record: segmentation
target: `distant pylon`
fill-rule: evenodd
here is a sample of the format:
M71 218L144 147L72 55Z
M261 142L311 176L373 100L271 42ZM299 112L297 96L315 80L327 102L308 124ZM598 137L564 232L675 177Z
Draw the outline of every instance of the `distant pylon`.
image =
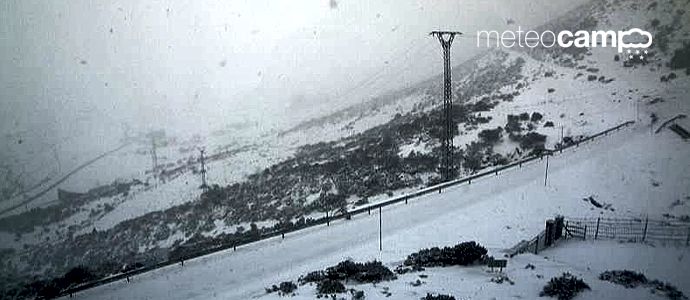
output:
M201 175L202 183L200 187L205 190L209 187L208 186L206 180L206 173L205 164L204 149L200 149L200 155L201 171Z
M443 49L444 69L444 87L443 110L444 115L443 119L444 127L444 131L442 135L442 159L440 169L443 180L448 181L454 177L455 170L453 160L453 129L454 123L452 119L452 86L451 73L450 50L455 35L460 35L463 33L448 31L433 31L429 34L437 37Z
M157 171L158 167L157 156L156 147L157 147L156 143L156 139L154 135L151 135L151 147L152 165L154 177L157 177Z

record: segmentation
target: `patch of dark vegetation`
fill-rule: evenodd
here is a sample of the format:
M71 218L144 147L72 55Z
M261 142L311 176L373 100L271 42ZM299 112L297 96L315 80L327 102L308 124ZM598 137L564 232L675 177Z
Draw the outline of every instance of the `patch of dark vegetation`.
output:
M515 282L511 280L508 276L504 274L500 274L500 275L491 278L490 281L494 283L500 284L507 283L514 286Z
M270 288L266 289L267 293L277 292L282 296L294 295L294 293L298 288L296 284L291 281L284 281L286 282L282 282L278 285L274 285Z
M346 260L334 266L327 268L325 274L326 278L335 280L354 281L358 283L377 283L383 281L387 281L396 279L395 274L388 268L378 261L372 261L364 263L358 263L348 260Z
M599 279L602 280L611 282L615 284L621 285L627 288L634 288L640 285L647 284L648 281L644 274L638 273L633 271L625 270L615 270L613 271L605 271L599 275Z
M346 289L343 283L337 280L330 279L326 279L317 283L317 293L321 295L329 295L334 294L343 293L347 290Z
M590 287L583 280L576 277L571 274L566 272L561 275L562 276L552 278L544 287L540 293L540 297L548 296L549 297L555 297L559 300L568 300L572 299L579 293L586 290L590 290Z
M534 132L530 132L524 135L518 134L512 134L509 136L511 140L519 143L521 148L525 150L533 149L538 151L544 149L547 136Z
M546 123L545 121L544 127L554 127L554 123L551 121L547 121Z
M426 296L421 298L421 300L453 300L457 299L455 297L451 295L441 294L435 294L427 293L427 295Z
M24 290L20 290L14 295L10 293L5 295L8 299L17 298L31 298L35 297L48 299L58 297L61 291L97 279L104 274L99 274L83 266L78 266L71 269L61 277L50 280L42 280L36 281L26 286Z
M397 279L396 275L388 268L378 261L372 261L364 263L359 263L348 260L341 262L334 266L328 268L324 271L320 270L311 272L299 278L298 282L302 285L309 283L317 283L317 293L320 295L328 295L342 293L346 291L343 281L347 282L351 281L357 283L378 283L384 281L388 281Z
M538 122L542 120L543 119L543 115L541 113L537 112L533 112L530 119L531 122Z
M478 135L479 138L484 142L488 144L495 144L500 141L502 136L503 128L499 127L498 127L494 129L488 129L481 131Z
M353 300L361 300L365 299L365 295L364 291L351 289L350 291L352 299Z
M423 249L418 252L410 254L405 260L403 264L406 266L410 266L418 268L431 267L441 267L458 265L463 266L467 266L478 262L484 258L488 251L482 246L474 241L464 242L451 247L445 247L441 248L435 247L427 249Z
M644 274L628 270L609 270L599 274L599 279L623 286L627 288L636 288L642 286L651 288L650 292L654 294L659 294L673 300L686 300L689 298L673 285L657 280L649 280Z
M672 69L686 69L687 73L690 68L690 43L684 43L682 48L676 49L669 63L669 67Z

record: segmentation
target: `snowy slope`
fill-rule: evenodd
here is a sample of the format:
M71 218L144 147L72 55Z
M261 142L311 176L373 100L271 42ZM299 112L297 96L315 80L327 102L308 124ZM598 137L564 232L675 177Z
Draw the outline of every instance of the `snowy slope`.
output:
M590 195L614 205L617 215L635 215L673 213L668 208L673 201L686 201L688 177L680 171L689 164L678 157L688 157L682 150L663 161L639 151L655 152L659 150L641 137L643 132L649 133L652 113L662 122L680 113L689 113L687 96L690 92L690 77L677 70L678 79L660 83L660 77L671 72L665 64L672 53L657 53L650 64L627 68L614 60L612 49L594 48L574 67L565 67L548 59L539 58L524 52L493 51L465 64L473 72L453 78L457 95L474 88L472 77L490 71L495 64L504 66L522 59L519 82L503 85L500 89L483 91L458 100L474 104L489 96L517 95L509 101L500 101L489 111L477 113L475 117L491 117L489 123L460 128L454 142L459 149L466 149L482 130L505 126L508 115L538 112L544 115L543 121L537 122L534 131L546 135L546 147L551 148L565 136L589 135L628 120L637 120L639 136L632 141L620 140L620 145L611 145L613 155L598 154L595 158L580 154L587 161L571 160L586 170L543 191L537 187L542 170L535 169L528 175L477 191L461 189L453 198L467 199L465 193L476 193L471 203L497 194L492 205L462 203L490 216L507 218L510 228L525 228L520 221L536 216L542 218L556 212L572 215L597 213L577 200ZM136 178L151 185L135 187L126 195L98 199L79 208L77 212L47 226L38 226L31 232L18 235L0 231L0 243L19 250L28 245L39 245L49 249L53 243L69 243L70 236L111 229L125 221L197 201L201 192L199 174L192 169L198 168L198 148L205 147L209 154L228 154L208 162L208 182L224 185L243 180L247 176L293 156L300 146L323 141L338 141L390 121L398 114L425 112L437 107L441 79L437 77L386 97L377 98L345 118L334 118L321 125L286 132L258 124L245 130L222 130L208 136L182 138L170 137L170 144L158 148L160 163L170 170L180 167L189 168L163 181L156 182L151 173L150 145L143 140L97 162L75 175L62 187L83 191L97 184L107 184L115 180ZM658 17L662 24L672 24L677 15L675 8L683 6L682 1L660 3L658 8L651 12L633 7L647 4L643 1L625 1L595 15L602 25L619 28L648 23ZM172 221L172 235L163 241L154 240L144 232L138 232L142 240L140 251L172 245L190 238ZM436 140L419 140L401 145L399 154L402 158L412 152L428 153L436 146ZM200 233L205 236L234 231L238 226L249 227L246 223L229 225L214 219L212 231ZM503 155L512 154L518 144L504 137L492 150ZM516 200L535 206L537 211L508 215L499 209L513 210ZM567 205L552 207L541 200L559 198L564 195L574 200ZM14 213L35 207L55 204L54 193ZM474 236L484 241L501 226L487 225ZM487 245L495 248L506 247L518 238L507 233L501 242ZM630 166L613 165L605 172L592 172L624 157ZM460 208L442 206L423 216L429 217L435 213L458 212ZM671 144L679 143L671 132L663 131L658 137ZM688 35L690 23L680 23L676 36ZM587 75L603 76L612 82L588 81ZM388 198L385 193L367 199L372 202ZM568 184L588 178L584 186ZM677 215L687 214L685 206L679 206ZM74 166L85 159L79 155L75 155ZM624 144L637 150L633 152L619 148ZM265 220L258 225L272 225L276 220ZM552 172L559 169L557 161L551 165ZM425 224L432 221L420 217L416 220ZM649 199L662 199L663 203L650 203ZM554 122L554 127L544 127L546 121ZM524 232L529 236L538 225ZM51 172L51 181L61 172ZM669 48L677 47L678 43L671 41ZM341 231L336 234L339 239L347 232ZM430 222L423 230L434 228ZM0 202L0 208L12 203ZM62 166L63 174L70 166ZM613 183L609 175L620 181Z
M185 263L184 267L171 266L136 277L131 283L117 282L80 293L76 298L91 299L205 299L217 297L225 299L246 299L263 295L263 288L284 280L295 280L299 275L334 264L348 257L360 261L378 258L390 267L401 262L406 255L423 247L454 244L460 241L477 240L495 253L535 234L542 229L544 220L556 214L572 216L592 216L603 215L660 217L664 213L681 215L690 213L690 205L670 206L678 198L686 204L690 196L689 175L686 171L690 148L686 143L668 131L652 136L646 126L636 126L572 150L551 159L548 185L543 186L544 162L538 162L466 185L449 188L442 194L427 195L406 205L401 204L383 209L383 252L378 251L378 216L359 215L348 221L338 221L327 227L312 228L289 235L283 240L276 238L258 242L238 249L217 253ZM594 195L617 208L615 212L595 209L580 199ZM654 187L649 180L661 181L661 188ZM688 267L686 259L681 266ZM629 174L646 174L641 177Z

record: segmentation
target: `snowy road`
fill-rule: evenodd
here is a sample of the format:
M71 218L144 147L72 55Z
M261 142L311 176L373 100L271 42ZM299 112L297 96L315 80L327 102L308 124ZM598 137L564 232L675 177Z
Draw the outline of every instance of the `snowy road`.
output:
M349 221L342 220L332 223L330 227L322 226L287 235L285 240L274 238L238 248L236 252L229 250L186 262L184 266L175 265L137 276L129 283L120 281L79 293L74 296L78 299L246 299L264 295L264 288L284 280L294 280L302 274L334 264L347 257L360 261L376 258L392 266L403 260L406 255L423 247L454 244L461 241L476 240L495 252L528 238L541 230L545 219L559 213L570 216L607 215L659 216L664 213L689 214L690 205L668 207L673 201L690 196L690 176L686 172L690 150L688 144L667 131L651 137L648 127L635 126L556 156L550 160L548 185L544 186L544 161L536 161L517 169L505 171L497 176L481 179L471 184L446 189L442 194L433 194L383 209L383 252L378 251L378 215L358 215ZM580 199L591 195L615 207L615 212L598 210ZM650 183L661 183L661 188Z

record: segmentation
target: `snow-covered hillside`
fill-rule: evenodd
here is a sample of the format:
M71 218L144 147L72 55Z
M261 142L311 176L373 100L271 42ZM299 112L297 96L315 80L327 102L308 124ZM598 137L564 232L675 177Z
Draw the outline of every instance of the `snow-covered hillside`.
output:
M465 185L447 189L441 194L434 194L383 209L383 252L378 251L378 215L359 215L348 221L344 220L290 234L283 240L278 237L242 247L235 252L229 250L158 270L132 278L131 283L117 282L80 293L75 297L83 299L159 298L178 299L205 299L217 297L228 299L247 299L264 295L264 288L285 280L294 280L310 271L324 268L348 258L358 261L377 259L392 267L400 263L406 255L424 247L452 245L460 241L476 240L498 255L521 240L530 238L542 229L544 220L558 214L570 216L648 216L661 218L663 214L680 215L690 214L687 166L684 162L690 153L687 143L668 130L652 136L646 126L640 125L567 151L551 159L547 187L543 180L545 162L537 162ZM516 287L507 287L488 282L492 275L479 268L429 270L428 284L414 289L405 283L417 279L412 274L389 284L355 287L367 290L367 298L385 297L376 293L383 286L388 286L396 299L416 299L428 292L452 292L455 296L488 298L506 295L504 289L526 298L536 297L541 286L558 270L571 270L591 281L600 269L612 267L639 269L673 283L688 294L690 285L686 278L658 271L665 266L675 263L680 275L690 270L687 249L650 248L646 245L621 246L622 250L614 254L609 250L617 244L605 243L577 247L591 248L586 256L572 256L567 248L550 250L537 257L526 255L510 260L507 274L516 281ZM616 294L620 289L614 287L598 290L598 283L588 298L594 299L603 295L625 298L631 293ZM613 206L616 211L598 209L580 199L592 195ZM532 278L522 270L527 262L536 265L543 279ZM298 291L299 299L314 298L313 287L303 286ZM590 264L590 270L579 262L590 258L608 262L601 265ZM650 255L638 260L639 251L649 251ZM665 263L651 263L662 256ZM671 204L679 199L683 204L676 206ZM473 282L482 287L468 288Z

